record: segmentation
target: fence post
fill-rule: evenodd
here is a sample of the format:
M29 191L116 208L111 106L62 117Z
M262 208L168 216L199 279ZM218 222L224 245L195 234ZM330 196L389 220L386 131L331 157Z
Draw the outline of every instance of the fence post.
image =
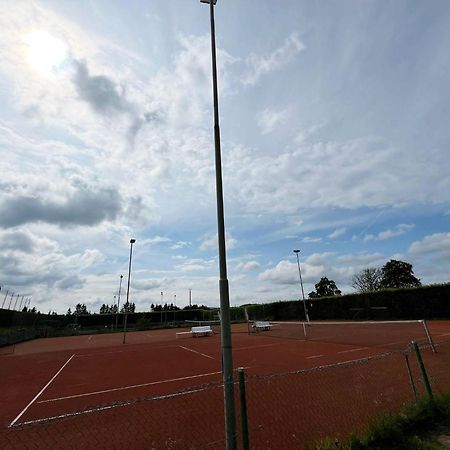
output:
M419 348L416 342L412 341L411 343L414 349L416 357L424 384L425 388L430 399L431 400L433 400L433 395L431 387L425 367L423 362Z
M240 367L242 368L238 368L239 382L240 404L242 435L242 442L243 450L249 450L249 437L248 422L247 407L246 398L245 375L244 368Z

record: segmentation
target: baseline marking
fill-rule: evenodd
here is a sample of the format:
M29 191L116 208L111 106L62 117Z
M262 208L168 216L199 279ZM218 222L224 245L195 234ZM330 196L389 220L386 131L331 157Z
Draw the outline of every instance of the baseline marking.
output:
M253 346L241 347L233 347L233 351L244 350L259 348L274 346L278 346L282 344L279 343L274 343L270 344L258 345Z
M141 384L133 385L122 387L90 392L81 394L77 394L73 395L39 401L38 404L43 403L54 402L62 400L77 398L87 396L95 395L112 392L148 386L185 380L203 377L220 374L223 373L220 371L219 371L189 376L171 379L151 382Z
M363 347L359 348L348 350L337 352L337 354L343 354L353 352L364 350L368 349L368 347Z
M194 353L198 354L207 358L215 360L216 359L212 357L203 353L199 352L194 350L180 345L179 347L185 350L190 351Z
M28 409L46 389L62 371L69 363L73 358L74 358L75 354L73 354L58 371L50 380L41 390L29 403L22 411L11 423L8 427L12 427Z
M322 354L321 355L317 355L306 357L306 359L311 359L318 358L326 356Z

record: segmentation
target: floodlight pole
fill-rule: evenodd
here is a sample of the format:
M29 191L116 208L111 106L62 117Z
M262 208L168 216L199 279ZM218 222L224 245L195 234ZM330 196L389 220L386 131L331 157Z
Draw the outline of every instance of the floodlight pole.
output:
M214 8L217 0L199 0L203 3L209 3L210 10L211 43L214 119L215 167L216 175L217 218L218 228L219 266L220 275L219 284L221 321L221 336L222 366L224 389L225 427L226 437L226 450L233 450L237 448L234 391L232 347L230 314L229 293L229 288L227 276L225 233L221 155L219 117L217 71L215 33Z
M131 266L132 256L133 244L137 241L134 239L130 239L130 249L129 264L128 275L127 286L127 290L126 305L124 309L124 325L123 340L123 344L127 343L126 342L127 320L127 308L129 308L129 294L130 284Z
M297 259L298 269L300 282L302 295L304 310L305 317L307 322L309 323L309 317L307 309L306 304L303 286L302 278L299 260L299 254L300 250L293 250L293 251L296 255Z
M119 311L120 305L121 288L122 284L123 276L121 273L120 277L119 290L118 294L117 307L116 317L115 326L116 330L118 327L118 318L120 310Z

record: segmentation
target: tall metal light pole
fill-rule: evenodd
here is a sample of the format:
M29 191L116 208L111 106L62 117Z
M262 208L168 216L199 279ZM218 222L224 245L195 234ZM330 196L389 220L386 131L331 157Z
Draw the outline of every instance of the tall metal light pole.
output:
M308 323L309 323L309 317L306 305L302 280L302 278L299 260L299 254L300 250L294 250L292 251L296 254L298 267L299 275L300 282L302 295L304 310L305 317Z
M118 318L120 310L120 303L121 289L123 277L122 273L120 276L119 290L118 293L117 309L116 314L115 328L117 329L118 327Z
M221 320L221 342L224 391L225 424L226 438L226 446L227 450L233 450L237 447L233 373L232 346L230 317L229 290L227 275L225 234L222 176L219 118L217 72L214 13L214 6L218 0L199 0L203 3L209 3L210 11L212 66L214 121L215 163L216 179L217 215L218 231L219 263L220 278L219 283Z
M131 268L132 256L133 244L137 241L134 239L130 239L130 248L129 265L128 276L127 289L126 306L124 309L124 327L123 340L123 344L127 343L126 342L127 320L127 308L129 308L129 296L130 282Z

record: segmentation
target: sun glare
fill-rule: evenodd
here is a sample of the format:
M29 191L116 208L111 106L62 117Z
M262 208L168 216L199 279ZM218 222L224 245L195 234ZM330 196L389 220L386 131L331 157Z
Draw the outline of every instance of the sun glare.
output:
M42 74L49 76L55 73L67 57L67 49L64 43L60 40L54 37L46 31L34 31L28 35L27 43L28 45L28 58L32 66Z

